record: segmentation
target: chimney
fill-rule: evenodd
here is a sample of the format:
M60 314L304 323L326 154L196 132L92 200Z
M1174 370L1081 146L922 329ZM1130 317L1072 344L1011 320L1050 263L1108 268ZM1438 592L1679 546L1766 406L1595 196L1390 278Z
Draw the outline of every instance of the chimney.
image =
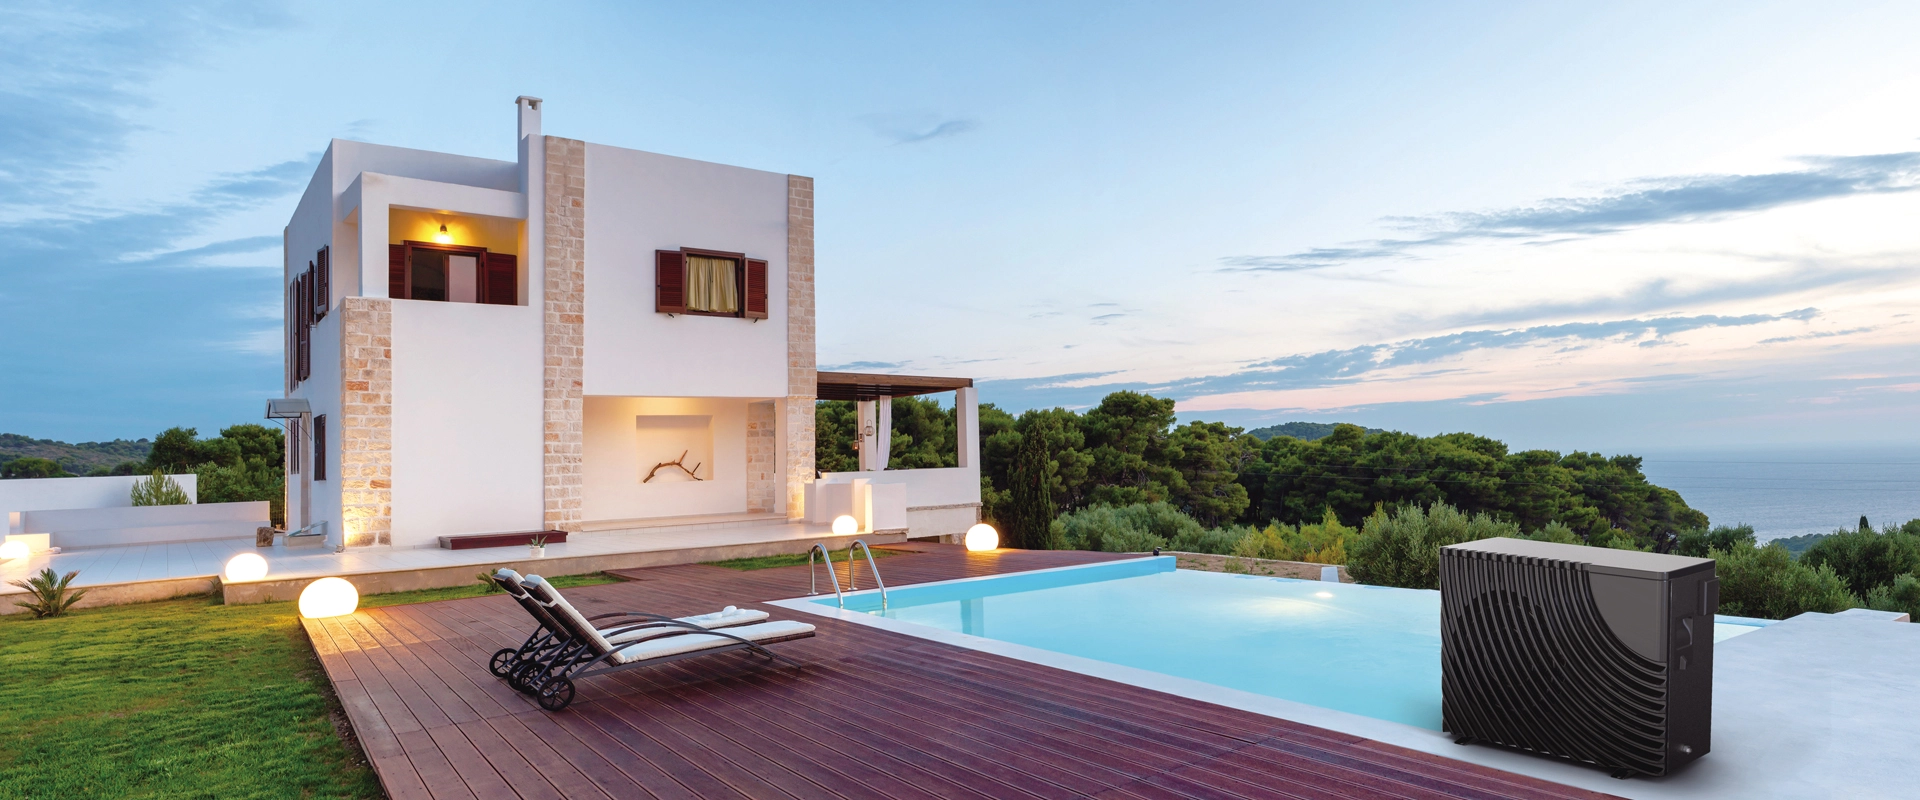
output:
M518 135L517 140L523 140L529 136L541 136L541 115L542 99L529 96L520 96L515 100L518 113Z

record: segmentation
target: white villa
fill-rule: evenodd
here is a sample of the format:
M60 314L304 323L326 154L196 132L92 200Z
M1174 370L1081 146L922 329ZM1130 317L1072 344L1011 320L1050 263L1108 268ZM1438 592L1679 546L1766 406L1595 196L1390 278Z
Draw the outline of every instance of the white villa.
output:
M564 531L573 534L815 524L852 514L864 530L923 537L959 534L979 519L976 395L971 380L817 372L815 349L814 180L542 135L540 99L521 96L518 107L518 161L502 161L340 140L332 141L284 233L287 316L284 421L289 424L287 527L324 535L334 548L435 546L448 536ZM885 471L889 397L952 391L961 445L956 469ZM816 398L861 400L861 472L818 475L814 455Z

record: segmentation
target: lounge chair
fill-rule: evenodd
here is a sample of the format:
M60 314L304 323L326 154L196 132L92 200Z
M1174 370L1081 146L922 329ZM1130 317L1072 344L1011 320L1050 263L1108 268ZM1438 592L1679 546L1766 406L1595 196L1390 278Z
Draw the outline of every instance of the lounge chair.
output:
M518 689L530 692L531 688L515 677L521 669L543 665L561 652L572 640L571 634L554 616L547 606L530 595L521 576L513 570L502 568L491 576L495 583L535 619L538 625L519 648L504 648L494 653L489 664L490 671L496 676L507 680ZM678 619L680 621L710 629L750 624L766 620L767 612L728 606L720 612ZM621 619L629 626L635 620L665 621L667 616L643 612L612 612L586 618L606 635L621 623L608 627L604 620ZM644 629L615 634L618 642L635 641L655 634Z
M537 669L524 669L518 674L544 709L557 712L569 706L575 695L575 681L585 678L724 652L745 651L800 667L800 663L767 649L766 645L814 637L815 626L790 620L770 621L716 630L681 619L649 619L613 629L599 629L545 581L529 575L523 583L531 598L546 608L565 631L569 641Z

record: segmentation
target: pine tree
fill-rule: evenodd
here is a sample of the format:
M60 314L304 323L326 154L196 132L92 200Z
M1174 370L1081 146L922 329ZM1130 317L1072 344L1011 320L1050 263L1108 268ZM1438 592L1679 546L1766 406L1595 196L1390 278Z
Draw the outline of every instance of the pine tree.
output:
M1055 512L1051 494L1052 470L1047 444L1046 425L1036 422L1024 432L1012 473L1007 530L1007 546L1028 549L1053 549L1050 532Z

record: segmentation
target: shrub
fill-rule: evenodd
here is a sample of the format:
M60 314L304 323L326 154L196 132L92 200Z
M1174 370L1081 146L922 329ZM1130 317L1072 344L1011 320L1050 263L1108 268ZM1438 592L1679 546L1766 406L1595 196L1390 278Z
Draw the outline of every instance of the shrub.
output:
M1061 516L1053 522L1050 537L1071 549L1117 552L1144 552L1156 547L1165 548L1174 540L1195 544L1203 544L1207 531L1190 517L1165 501L1116 507L1097 505Z
M1184 528L1174 536L1168 539L1168 548L1177 551L1223 555L1232 554L1240 541L1255 533L1255 529L1250 526L1224 526L1219 528L1201 529L1197 524L1191 529Z
M49 459L30 456L23 456L0 463L0 478L15 479L66 477L70 476L59 463Z
M1562 544L1577 545L1585 544L1581 537L1569 527L1556 521L1549 523L1539 530L1523 537L1530 540Z
M1756 544L1755 532L1751 526L1743 524L1738 526L1718 526L1711 530L1699 529L1678 532L1671 554L1704 558L1714 550L1730 550L1740 547L1753 548Z
M1874 587L1869 594L1866 602L1868 608L1884 611L1894 611L1909 614L1914 619L1920 619L1920 577L1910 573L1897 576L1891 583Z
M1443 502L1426 509L1411 504L1391 512L1377 511L1365 521L1360 533L1349 546L1347 565L1353 578L1361 583L1409 588L1438 589L1439 549L1445 545L1496 537L1519 537L1518 524L1499 521L1483 513L1470 516Z
M1832 613L1861 605L1831 566L1824 564L1815 566L1795 561L1784 547L1771 544L1765 547L1737 546L1727 550L1712 550L1721 592L1720 613L1772 619L1783 619L1810 611Z
M142 506L178 505L191 503L183 489L171 478L155 470L149 478L135 482L131 492L132 506Z
M1920 538L1891 527L1884 532L1877 532L1865 527L1855 530L1842 529L1815 542L1802 553L1799 561L1809 566L1828 566L1845 582L1849 590L1860 596L1868 595L1874 588L1891 583L1899 576L1920 568Z
M1356 530L1341 524L1336 514L1330 508L1325 510L1323 520L1316 524L1306 524L1296 527L1279 523L1274 523L1243 538L1232 553L1240 558L1257 558L1332 564L1346 564L1348 560L1348 546L1358 534Z
M77 577L78 571L69 572L63 576L57 576L51 568L44 568L40 574L27 580L9 581L12 585L27 590L30 599L26 602L15 602L16 606L26 609L36 617L43 618L60 615L85 596L87 589L69 589L69 585Z

